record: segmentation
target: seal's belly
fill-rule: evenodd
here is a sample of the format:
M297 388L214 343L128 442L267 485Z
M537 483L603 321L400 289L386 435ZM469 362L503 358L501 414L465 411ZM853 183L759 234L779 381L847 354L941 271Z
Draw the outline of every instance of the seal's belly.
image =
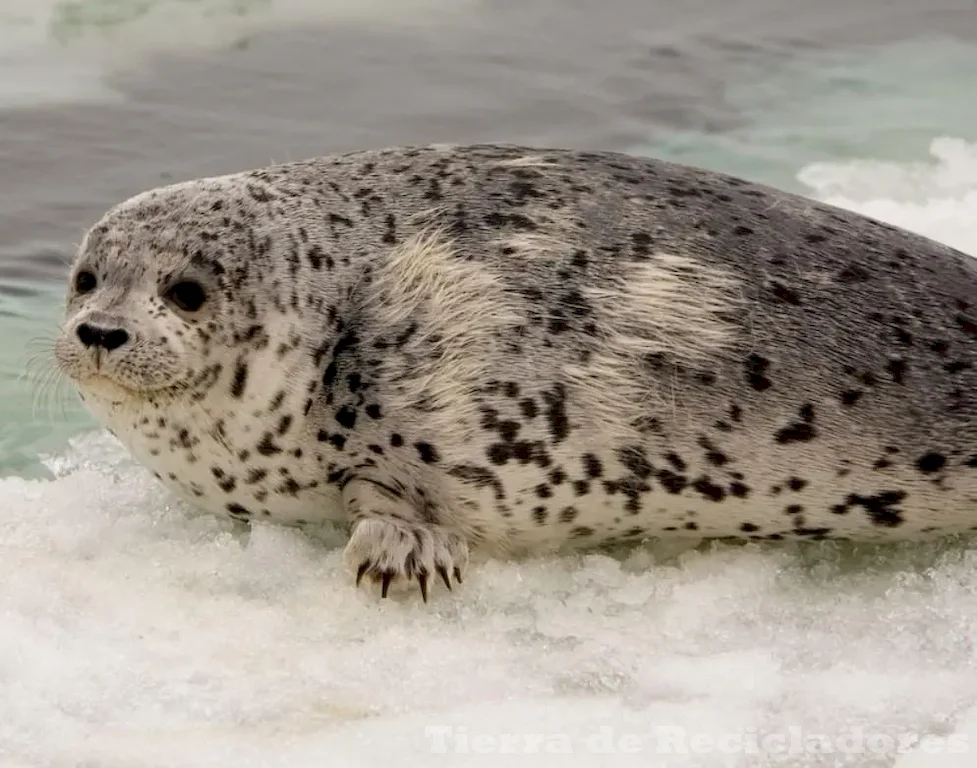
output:
M88 407L117 437L137 461L145 466L172 492L204 511L241 520L264 520L275 523L300 525L343 520L343 512L338 490L325 481L326 469L317 455L282 441L263 449L261 440L242 441L240 433L247 420L222 419L220 429L214 429L214 420L200 415L158 413L133 416L89 401Z
M901 415L896 402L886 423L874 427L846 416L845 405L824 397L807 397L801 389L771 405L740 390L717 398L713 391L724 382L720 377L706 390L687 383L683 410L659 414L654 429L614 448L614 435L595 430L547 444L543 430L524 423L527 450L502 450L497 442L466 454L460 461L473 481L463 493L476 493L482 517L499 523L487 538L497 538L509 550L536 551L545 547L588 547L611 541L678 536L764 540L811 539L894 540L977 531L977 451L967 449L967 437L960 429L952 436L959 446L943 449L926 435L914 438L910 408ZM514 410L500 403L500 418L518 418ZM583 417L572 401L567 407L571 422Z
M927 535L947 535L977 530L977 506L972 489L944 484L939 493L930 493L928 487L906 475L874 483L857 473L840 478L813 462L795 465L743 463L725 473L691 465L675 466L664 458L637 474L622 468L612 452L587 454L586 467L574 473L568 464L557 464L549 470L525 469L519 478L500 473L506 500L499 502L494 494L480 493L480 504L496 509L500 523L499 538L510 551L539 551L544 548L585 547L657 537L733 538L760 540L814 539L846 539L866 541L893 541Z
M272 523L299 525L340 520L344 516L337 492L316 479L310 479L298 468L286 474L272 472L258 465L250 465L227 456L216 457L206 453L193 463L173 456L151 456L133 447L132 454L153 472L167 488L193 505L217 515L225 515L242 520L265 520Z

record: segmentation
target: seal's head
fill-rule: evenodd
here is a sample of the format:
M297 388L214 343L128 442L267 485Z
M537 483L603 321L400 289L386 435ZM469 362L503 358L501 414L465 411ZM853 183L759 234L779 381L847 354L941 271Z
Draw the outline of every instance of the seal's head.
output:
M173 185L143 193L113 208L86 234L70 273L64 320L54 349L59 369L75 382L84 397L115 401L157 400L168 394L191 398L206 391L234 361L234 349L259 322L259 302L234 300L243 286L261 281L261 266L254 258L241 258L243 250L254 251L255 227L247 196L229 195L226 181L216 178ZM261 296L260 289L247 295Z

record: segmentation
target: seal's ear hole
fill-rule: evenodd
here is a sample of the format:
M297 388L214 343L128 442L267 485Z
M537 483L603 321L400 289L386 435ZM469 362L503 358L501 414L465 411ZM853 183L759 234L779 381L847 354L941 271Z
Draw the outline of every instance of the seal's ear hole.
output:
M97 284L97 278L94 273L88 270L83 270L78 272L75 277L74 284L75 289L78 294L87 294L96 288Z
M198 282L190 280L182 280L172 285L164 294L165 298L183 311L192 313L198 311L203 305L207 298L205 290Z

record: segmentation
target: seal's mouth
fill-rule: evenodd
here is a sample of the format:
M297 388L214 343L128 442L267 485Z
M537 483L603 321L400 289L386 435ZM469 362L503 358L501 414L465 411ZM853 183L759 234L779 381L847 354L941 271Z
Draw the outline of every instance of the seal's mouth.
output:
M186 381L165 375L165 367L158 365L147 369L140 360L132 358L127 350L111 350L95 345L85 347L75 341L72 335L63 331L61 336L55 344L54 355L57 371L75 386L84 399L91 398L116 402L157 400L168 395L186 389Z
M69 357L55 356L59 370L68 378L80 385L93 381L110 381L118 383L123 386L113 374L106 362L103 350L97 348L80 353L76 352Z
M112 370L106 370L105 366L93 367L91 369L68 375L80 389L111 388L127 393L134 398L145 398L158 395L162 393L179 390L184 387L180 384L162 384L154 386L145 386L137 384L117 375Z
M106 361L106 356L103 350L95 349L84 354L74 355L66 359L56 356L58 370L85 396L116 401L127 400L144 400L150 393L119 376Z
M109 397L114 400L125 399L125 400L144 399L146 395L139 390L96 368L85 372L78 372L68 375L80 392L85 395L91 395L97 397Z
M160 405L178 399L184 388L178 384L147 389L134 387L129 383L111 376L92 372L74 379L75 386L84 401L98 402L116 407L123 406L129 408L150 404Z

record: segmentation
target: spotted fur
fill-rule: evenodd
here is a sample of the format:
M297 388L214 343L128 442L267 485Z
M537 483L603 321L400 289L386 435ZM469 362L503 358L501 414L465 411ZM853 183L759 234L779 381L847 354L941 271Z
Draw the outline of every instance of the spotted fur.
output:
M659 536L884 540L977 529L977 271L971 258L942 245L855 214L721 174L617 154L480 145L394 148L332 156L153 189L114 207L88 232L73 268L57 358L94 414L169 487L205 509L238 518L300 524L328 518L347 522L352 532L346 554L352 570L387 587L398 578L416 580L424 596L435 579L450 585L461 579L471 550L514 554ZM181 280L200 286L207 300L189 311L173 294Z

